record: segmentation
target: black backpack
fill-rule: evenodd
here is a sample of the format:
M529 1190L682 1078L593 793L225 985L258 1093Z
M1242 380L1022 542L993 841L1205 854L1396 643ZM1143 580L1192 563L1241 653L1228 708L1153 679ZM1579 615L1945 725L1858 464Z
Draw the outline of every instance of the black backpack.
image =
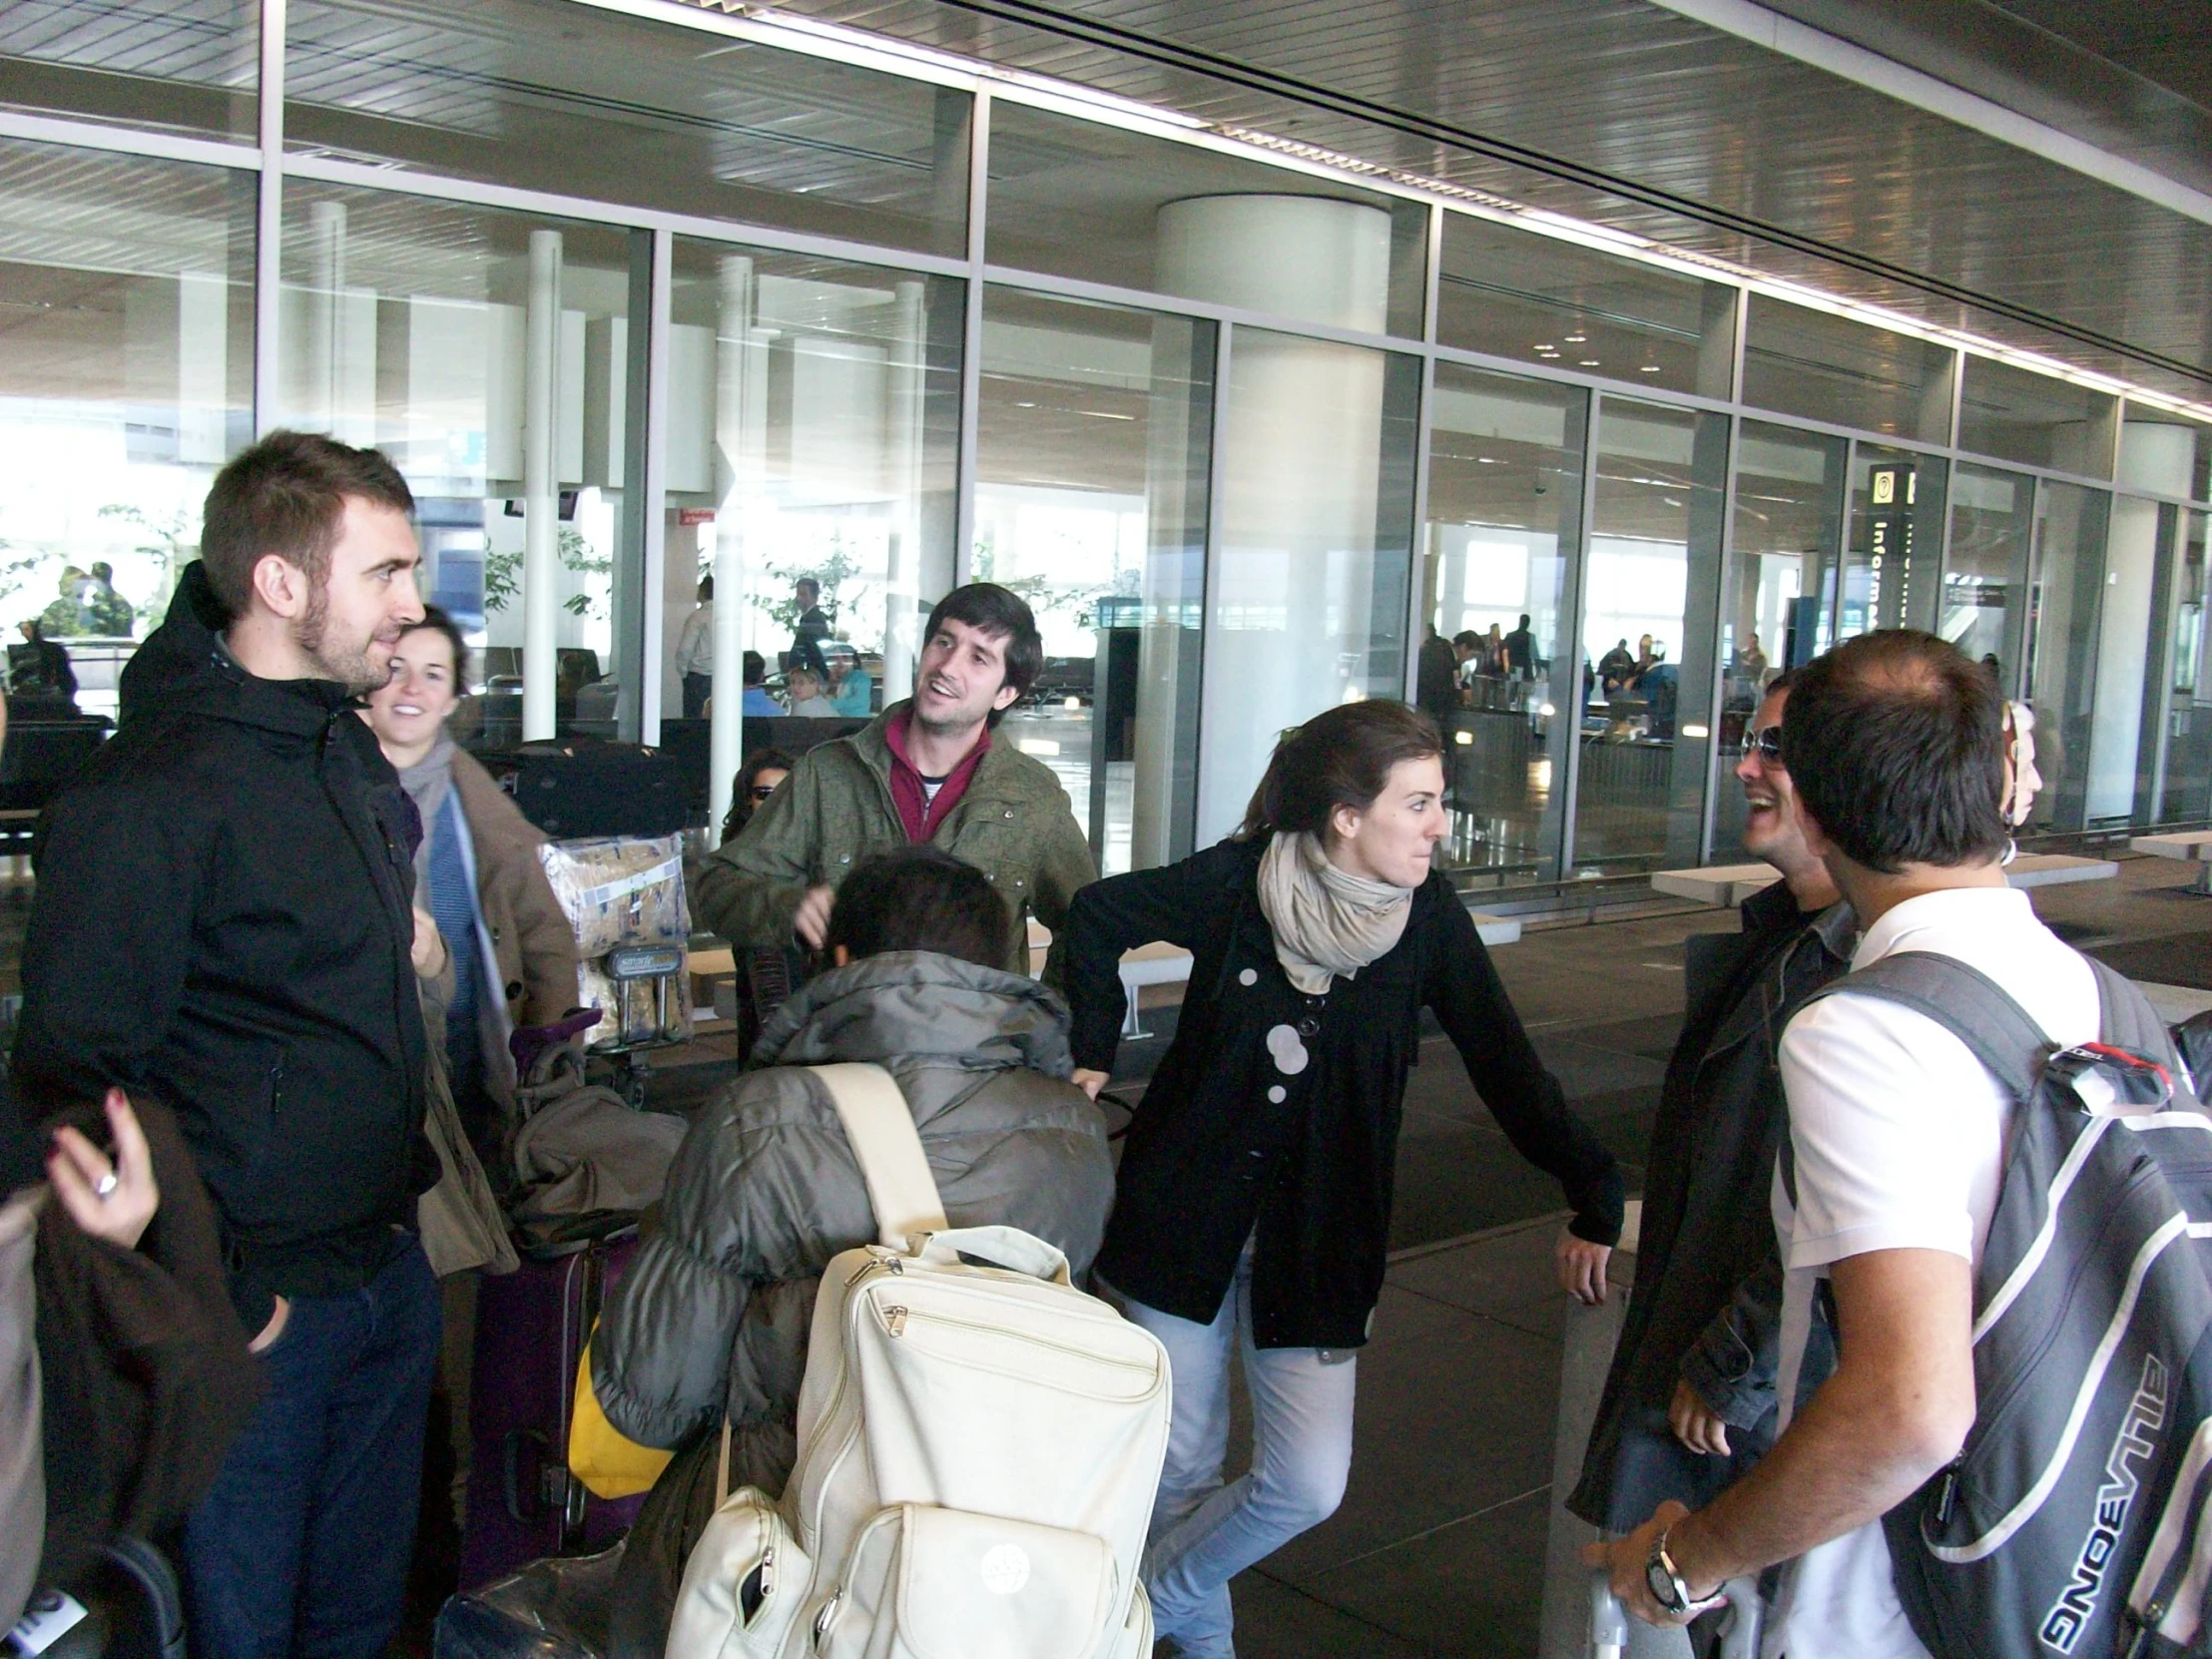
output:
M1912 1008L1956 1035L2015 1099L1999 1195L1973 1289L1976 1417L1958 1457L1884 1519L1899 1596L1917 1635L1940 1659L2049 1659L2049 1655L2212 1655L2207 1615L2212 1539L2203 1526L2212 1492L2212 1118L2196 1100L2166 1030L2134 985L2092 960L2101 999L2100 1041L2054 1052L2037 1024L1993 981L1966 963L1931 952L1898 952L1817 993L1874 996Z

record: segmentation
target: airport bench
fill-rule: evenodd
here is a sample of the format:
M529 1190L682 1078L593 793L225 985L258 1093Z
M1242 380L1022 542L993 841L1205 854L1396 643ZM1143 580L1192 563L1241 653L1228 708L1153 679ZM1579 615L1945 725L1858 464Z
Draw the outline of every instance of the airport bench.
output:
M1780 878L1771 864L1746 863L1652 872L1650 883L1657 892L1722 907L1735 906ZM2119 871L2116 862L2067 854L2021 852L2005 870L2009 884L2020 889L2114 878Z
M2212 830L2138 835L2131 837L2130 845L2132 849L2159 857L2194 862L2198 866L2195 880L2184 890L2202 894L2212 894Z

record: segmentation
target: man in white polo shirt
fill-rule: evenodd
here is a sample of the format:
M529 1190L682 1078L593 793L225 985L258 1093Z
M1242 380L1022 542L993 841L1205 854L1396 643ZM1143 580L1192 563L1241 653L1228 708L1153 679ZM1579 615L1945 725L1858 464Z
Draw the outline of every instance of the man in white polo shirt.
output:
M1629 1608L1651 1623L1681 1624L1727 1580L1788 1561L1762 1643L1765 1659L1926 1659L1897 1597L1881 1519L1954 1456L1975 1414L1970 1339L1972 1274L1996 1201L2010 1100L1955 1036L1898 1004L1842 994L1813 1003L1790 1024L1780 1049L1791 1135L1773 1195L1778 1239L1789 1275L1779 1389L1785 1428L1764 1462L1701 1511L1668 1502L1627 1539L1590 1549ZM1798 789L1809 841L1865 925L1854 969L1902 950L1929 950L1962 959L1999 983L2061 1047L2096 1038L2100 1005L2089 965L2036 919L2025 895L2004 884L2002 705L1979 668L1936 636L1898 629L1859 637L1800 672L1784 718L1783 755ZM1790 1415L1810 1312L1825 1283L1840 1334L1837 1371Z

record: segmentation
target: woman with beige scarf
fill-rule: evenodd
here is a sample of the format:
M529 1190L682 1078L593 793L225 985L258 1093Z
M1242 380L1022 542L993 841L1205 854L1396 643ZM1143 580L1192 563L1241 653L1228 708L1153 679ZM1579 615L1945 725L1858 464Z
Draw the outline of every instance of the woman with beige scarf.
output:
M1606 1258L1620 1231L1624 1186L1616 1161L1571 1111L1522 1030L1463 904L1432 859L1445 828L1441 741L1428 717L1397 703L1359 702L1321 714L1280 743L1238 834L1179 863L1099 881L1076 895L1066 935L1075 1079L1095 1094L1109 1074L1126 1005L1117 969L1123 951L1159 939L1186 946L1196 958L1175 1041L1154 1075L1128 1137L1098 1273L1168 1350L1175 1382L1173 1419L1146 1562L1157 1633L1189 1659L1233 1654L1229 1579L1335 1511L1350 1467L1356 1369L1382 1283L1400 1105L1426 1007L1458 1050L1481 1097L1520 1153L1559 1180L1576 1215L1558 1249L1561 1284L1584 1302L1602 1301ZM1241 1350L1258 1440L1253 1473L1224 1487L1231 1355Z

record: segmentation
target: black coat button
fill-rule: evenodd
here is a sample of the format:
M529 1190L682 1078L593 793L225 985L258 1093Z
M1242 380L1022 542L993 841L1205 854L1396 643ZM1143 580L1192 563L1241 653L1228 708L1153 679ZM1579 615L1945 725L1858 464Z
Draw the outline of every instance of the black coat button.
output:
M519 998L523 993L524 987L520 981L511 981L506 984L504 993L507 999L512 1000Z

